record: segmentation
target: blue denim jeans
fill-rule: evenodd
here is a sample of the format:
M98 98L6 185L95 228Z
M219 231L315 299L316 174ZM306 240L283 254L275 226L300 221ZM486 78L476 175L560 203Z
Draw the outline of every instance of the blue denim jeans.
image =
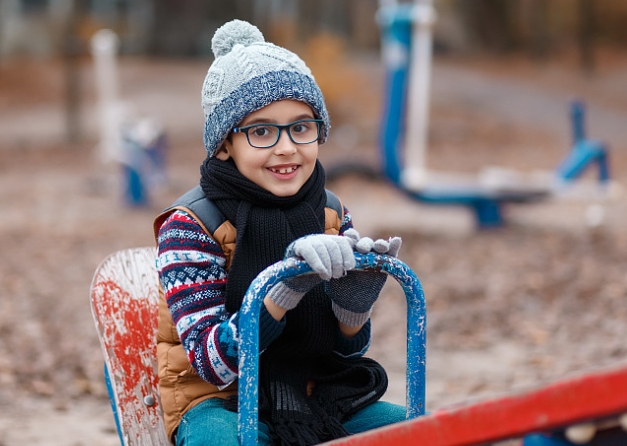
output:
M233 446L239 446L237 435L237 413L231 412L223 408L222 403L216 398L211 398L199 404L184 414L175 436L177 446L205 446L210 445ZM355 414L350 420L343 424L347 431L351 434L355 434L404 420L406 411L404 406L379 401L368 406ZM264 423L259 422L258 431L259 445L266 446L272 445L268 428Z

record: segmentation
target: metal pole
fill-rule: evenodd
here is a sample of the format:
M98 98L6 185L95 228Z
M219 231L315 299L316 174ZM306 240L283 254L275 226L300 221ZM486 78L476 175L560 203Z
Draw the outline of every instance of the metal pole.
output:
M415 0L411 49L411 61L409 77L406 126L405 149L405 168L401 176L402 183L411 190L420 189L426 183L426 152L428 132L428 116L429 112L432 48L432 26L435 20L435 11L432 5L432 0Z
M120 115L121 108L118 102L117 69L116 58L119 42L117 35L110 29L102 29L95 33L91 40L91 49L94 60L99 113L100 141L99 150L102 161L106 162L120 159L121 155Z

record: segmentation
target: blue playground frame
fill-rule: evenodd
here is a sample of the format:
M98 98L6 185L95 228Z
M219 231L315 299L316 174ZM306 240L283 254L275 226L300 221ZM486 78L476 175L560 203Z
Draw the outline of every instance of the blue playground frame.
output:
M259 314L263 298L274 285L290 277L308 273L312 271L306 262L291 257L264 269L251 284L244 298L240 313L239 382L238 390L239 416L238 424L240 444L244 446L257 444L258 408L258 369L259 347ZM426 334L426 307L423 289L417 277L409 267L394 257L373 253L361 254L355 253L356 269L374 269L386 272L397 280L404 290L407 301L407 370L406 378L407 394L406 405L407 409L406 418L411 419L425 414Z
M487 187L479 183L459 185L451 184L428 184L416 190L411 190L402 184L401 177L403 170L403 152L408 149L404 144L406 117L409 77L411 62L412 32L416 20L415 3L402 3L395 5L382 7L377 14L382 33L382 44L384 48L394 47L395 52L401 52L404 56L394 58L393 62L386 61L383 114L380 127L380 144L382 168L380 172L374 172L367 167L353 164L332 167L328 169L330 180L350 171L366 174L369 178L383 177L412 198L422 202L441 205L461 205L470 208L474 213L478 228L500 227L504 224L502 208L505 203L519 203L534 202L550 197L553 192L550 188L531 187L518 190L514 189L501 190ZM597 164L599 171L599 181L602 185L608 183L610 177L607 150L604 144L599 141L586 138L584 128L584 104L577 101L571 105L571 117L573 132L573 145L571 150L559 164L555 172L556 183L563 187L567 186L577 179L590 165Z

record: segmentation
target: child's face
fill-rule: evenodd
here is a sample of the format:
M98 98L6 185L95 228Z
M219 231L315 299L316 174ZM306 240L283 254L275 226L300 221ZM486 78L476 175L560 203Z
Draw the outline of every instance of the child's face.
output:
M318 140L308 144L296 144L291 141L286 130L282 130L280 137L276 145L269 148L255 148L250 145L245 133L232 133L216 157L221 160L232 158L241 174L259 186L278 196L291 196L297 193L313 172L318 154ZM275 124L286 124L303 119L314 119L313 110L305 103L293 100L280 100L250 114L240 123L239 127L260 123Z

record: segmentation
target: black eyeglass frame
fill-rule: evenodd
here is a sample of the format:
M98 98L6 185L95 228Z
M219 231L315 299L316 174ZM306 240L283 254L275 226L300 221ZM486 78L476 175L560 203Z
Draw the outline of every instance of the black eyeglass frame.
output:
M285 129L291 141L295 144L301 145L310 144L314 142L320 138L321 127L324 122L322 119L302 119L286 124L258 123L246 126L233 128L231 133L244 133L250 146L256 148L265 149L274 147L280 139L283 130ZM278 129L277 138L273 144L265 146L259 146L251 143L248 131L258 127L274 127ZM313 122L317 124L317 134L315 138L307 142L296 142L292 136L290 128L295 125L301 123L305 123L307 122Z

